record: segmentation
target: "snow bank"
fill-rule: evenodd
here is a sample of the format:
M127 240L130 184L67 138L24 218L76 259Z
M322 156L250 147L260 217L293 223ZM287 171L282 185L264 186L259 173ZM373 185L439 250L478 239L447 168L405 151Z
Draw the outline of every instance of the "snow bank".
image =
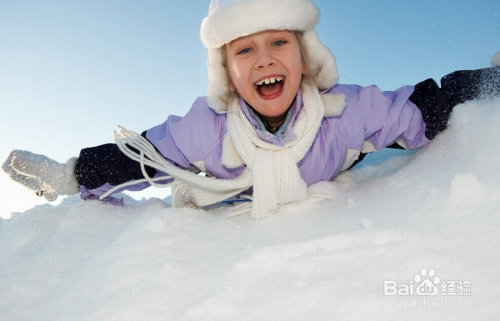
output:
M115 207L94 201L82 202L70 197L57 207L37 207L0 222L0 314L4 320L405 320L494 320L500 313L497 302L500 297L499 249L500 189L498 164L500 160L500 99L490 101L469 102L456 108L448 130L427 147L417 152L392 151L376 153L366 162L321 187L332 195L333 200L288 206L272 217L261 221L254 221L247 217L227 218L224 214L188 209L173 209L164 201L153 198L138 203L128 199L125 207ZM404 293L404 289L424 284L423 280L439 291L437 296ZM398 295L383 295L395 291L384 287L385 280L397 285ZM455 281L455 295L451 292L450 281Z

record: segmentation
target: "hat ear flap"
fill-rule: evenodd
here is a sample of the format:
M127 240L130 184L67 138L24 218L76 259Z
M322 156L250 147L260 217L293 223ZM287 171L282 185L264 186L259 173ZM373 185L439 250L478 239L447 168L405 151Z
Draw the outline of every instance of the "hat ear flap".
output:
M228 104L231 93L229 90L229 79L224 64L223 47L219 48L212 48L208 49L208 57L207 66L209 77L209 83L207 93L207 98L209 106L218 113L226 113Z
M333 87L338 82L339 78L336 66L336 61L331 51L319 40L315 29L311 29L303 32L302 39L306 53L308 69L310 75L320 89L327 89Z

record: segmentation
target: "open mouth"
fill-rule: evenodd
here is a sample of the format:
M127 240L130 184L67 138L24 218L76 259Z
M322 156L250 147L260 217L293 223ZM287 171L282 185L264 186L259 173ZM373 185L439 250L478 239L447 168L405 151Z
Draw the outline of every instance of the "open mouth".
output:
M269 99L274 99L280 96L283 91L285 79L283 76L271 76L266 78L262 79L255 83L254 87L257 92L261 98L268 100Z

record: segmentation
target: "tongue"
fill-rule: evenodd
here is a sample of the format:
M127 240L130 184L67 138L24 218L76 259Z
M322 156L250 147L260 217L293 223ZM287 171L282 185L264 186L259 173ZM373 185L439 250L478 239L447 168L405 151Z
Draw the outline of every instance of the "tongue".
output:
M277 93L280 91L282 84L281 82L275 82L277 83L273 83L265 85L261 85L258 89L261 94L265 96L272 95Z

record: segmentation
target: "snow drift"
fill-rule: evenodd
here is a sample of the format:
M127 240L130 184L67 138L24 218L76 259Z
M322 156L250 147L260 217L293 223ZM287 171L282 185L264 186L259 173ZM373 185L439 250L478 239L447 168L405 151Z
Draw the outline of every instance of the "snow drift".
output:
M321 188L332 195L333 200L282 207L278 214L261 221L255 221L246 216L230 218L220 213L189 209L173 209L164 200L150 199L139 202L127 198L125 207L116 207L93 201L81 202L73 196L57 207L37 207L0 222L0 314L4 320L400 320L495 320L499 314L500 255L499 251L500 189L498 165L500 161L500 99L469 102L457 107L452 116L449 129L437 137L433 143L417 152L387 151L377 153L354 169L339 176L334 182L322 184ZM405 294L404 289L424 281L435 284L438 295ZM388 279L398 286L396 295L384 287Z

